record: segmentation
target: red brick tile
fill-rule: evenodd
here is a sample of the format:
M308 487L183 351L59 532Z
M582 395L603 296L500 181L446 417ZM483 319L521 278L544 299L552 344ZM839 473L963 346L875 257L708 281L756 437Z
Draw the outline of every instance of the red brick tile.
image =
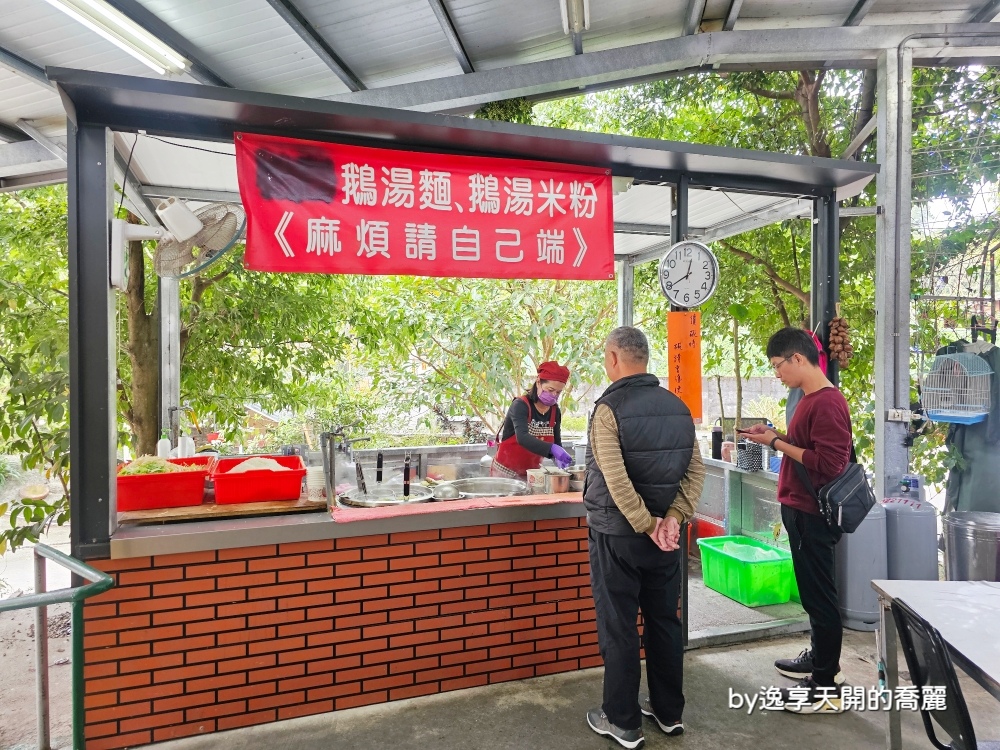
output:
M412 673L435 668L439 666L439 658L436 656L425 657L393 662L388 665L390 674Z
M508 570L491 573L489 576L489 584L507 583L514 584L534 580L534 570L530 568L519 570Z
M151 676L147 673L137 673L123 676L108 677L101 679L87 679L87 690L88 694L96 694L106 692L127 690L134 687L148 686L151 682Z
M332 566L301 567L278 571L278 581L282 583L288 582L303 581L328 580L334 578L334 567Z
M214 607L203 607L201 608L189 608L175 611L161 612L154 613L152 621L154 626L178 623L186 623L201 620L208 620L214 618L215 612Z
M335 648L335 652L337 656L344 656L361 653L363 654L373 651L381 651L386 649L388 644L385 638L371 640L350 642L337 644Z
M208 721L196 722L188 724L180 724L156 729L153 733L153 741L156 742L178 739L199 734L206 734L215 732L216 723L213 719Z
M192 649L213 647L215 644L215 636L211 634L195 637L191 637L157 641L153 643L153 654L162 654L178 652L184 652Z
M158 582L181 580L185 577L183 567L171 567L169 568L154 568L130 571L120 573L118 577L118 586L125 587L135 584L150 584Z
M277 658L275 654L263 654L239 659L234 659L221 662L216 666L220 674L226 673L246 671L261 669L275 666L277 662Z
M425 684L396 688L389 691L389 699L393 701L422 696L434 694L440 691L437 683L427 683Z
M264 557L247 561L247 572L254 572L278 570L282 570L290 568L304 568L306 559L304 555L288 555Z
M342 710L350 708L386 702L387 698L387 691L379 691L372 693L366 693L359 695L349 696L337 698L335 704L336 710Z
M178 696L165 698L154 701L154 711L158 713L163 712L209 705L215 703L215 691L198 693L189 693Z
M248 590L249 599L253 600L288 597L292 597L301 595L305 593L305 584L301 582L264 586L257 586Z
M336 539L336 550L351 549L358 549L376 546L383 546L388 544L388 534L376 535L356 537L345 537Z
M113 617L117 615L117 603L113 602L94 604L88 602L84 608L84 619L89 620L109 617Z
M118 631L143 628L148 628L151 621L150 615L135 615L127 617L118 617L106 619L85 621L85 634L87 635L112 631Z
M247 680L246 675L242 673L230 673L232 674L220 675L192 680L188 680L185 684L186 692L193 693L222 688L232 687L245 684Z
M603 660L599 655L579 659L579 669L585 669L594 668L603 666Z
M306 640L305 636L290 637L263 641L252 642L248 646L248 655L263 653L277 653L301 649L306 646Z
M387 594L387 587L383 586L376 586L360 589L344 590L335 592L335 598L337 603L343 603L351 601L360 601L370 599L384 598Z
M532 558L535 554L533 546L529 545L514 547L515 546L490 548L489 552L489 559L493 560L513 558Z
M564 612L553 614L548 614L540 616L536 619L536 626L541 627L547 627L553 625L565 625L571 623L577 623L579 620L578 612L572 611L570 612Z
M243 573L220 577L216 580L217 586L220 590L243 589L254 589L261 587L275 584L277 581L277 573L273 571L257 571L259 572Z
M430 606L415 607L408 609L389 611L389 617L390 621L395 621L412 620L417 621L436 616L440 609L435 605L428 605Z
M90 635L86 637L85 644L85 649L98 649L118 645L118 634L114 632Z
M553 542L557 540L556 531L534 531L522 533L517 533L512 536L512 545L537 544Z
M478 599L469 601L459 601L447 603L440 605L440 611L441 615L448 615L467 612L482 611L487 609L487 600L483 599Z
M511 539L510 535L504 534L496 534L486 536L465 538L465 549L470 550L488 548L503 548L511 546Z
M363 686L364 693L379 690L384 690L411 685L414 681L414 676L410 673L403 673L405 674L392 675L385 677L364 681Z
M523 604L513 607L511 611L512 618L533 617L539 617L556 613L557 609L557 605L552 602L543 602L536 604ZM538 619L535 624L538 625Z
M310 608L307 612L309 620L319 619L336 618L360 613L361 609L360 601L348 603L321 607L316 607Z
M441 539L461 538L466 539L472 537L476 537L483 536L489 533L488 526L484 525L478 526L471 526L450 528L441 530Z
M489 610L478 612L468 614L465 618L465 622L471 625L473 624L507 620L511 617L511 611L508 609L498 609L494 610Z
M355 695L359 693L361 689L361 682L354 682L341 685L331 685L312 689L308 691L307 696L309 701L328 699L335 699L342 696Z
M336 628L341 630L351 628L362 627L370 625L379 625L388 622L388 614L384 611L376 611L363 614L341 617L336 620Z
M308 662L314 659L325 659L333 657L335 648L331 645L318 644L308 644L307 648L285 652L278 655L278 662L283 665L288 664L304 662Z
M187 713L187 719L190 721L196 721L204 718L208 718L233 715L239 713L245 713L247 709L246 701L242 700L237 700L224 703L214 703L211 705L201 706L189 709Z
M462 538L449 540L435 540L416 544L414 551L415 555L437 554L447 552L461 551L463 548L464 540Z
M414 552L414 548L412 544L391 544L393 545L380 546L365 548L362 553L362 560L377 560L413 556Z
M464 667L461 665L452 666L420 671L415 674L415 681L419 683L431 681L435 682L445 679L451 679L464 675Z
M307 665L307 670L309 674L329 673L358 667L361 663L361 656L358 654L348 656L330 659L323 659L311 660Z
M555 578L559 579L570 578L574 578L578 576L578 566L573 565L551 566L546 566L540 565L536 567L536 579Z
M112 559L94 560L89 560L87 564L107 573L112 573L125 570L144 569L151 566L151 557L142 557L140 558L130 558L111 560Z
M89 681L92 679L112 676L118 674L118 662L108 662L104 663L86 665L84 669L84 674L85 680Z
M302 621L305 619L305 610L291 610L289 611L273 612L251 615L247 618L248 627L260 627L274 625L279 626Z
M496 574L511 570L512 566L512 561L507 559L475 563L470 563L466 565L466 572L468 575L489 574Z
M154 584L152 588L152 597L157 598L178 595L191 594L215 590L215 579L207 578L208 579L184 580Z
M390 637L389 644L391 648L429 643L437 641L439 637L437 631L424 631L404 634Z
M529 641L521 643L512 643L508 645L497 646L489 649L489 654L490 658L510 657L533 652L535 649L535 642Z
M511 643L511 636L508 632L480 637L470 638L466 640L466 648L472 650L482 648L489 648Z
M592 656L599 653L599 650L595 644L588 644L570 648L560 649L558 653L559 660L577 659Z
M593 609L594 605L593 600L589 597L557 602L559 611L584 610Z
M302 609L333 604L335 595L332 593L311 593L311 594L284 596L277 602L280 611Z
M533 570L542 567L550 567L556 565L557 556L552 555L541 557L517 558L512 560L512 568L515 570Z
M303 554L319 552L332 552L334 549L334 539L322 539L322 540L288 543L279 545L278 550L281 555Z
M333 684L333 676L329 671L315 674L303 676L299 676L283 680L279 682L277 691L281 693L307 689Z
M485 661L466 664L465 670L467 675L478 674L486 674L487 676L491 673L512 669L512 658L499 658Z
M544 530L570 528L576 528L580 526L581 518L559 518L555 519L547 519L535 521L536 530Z
M348 629L339 627L334 629L320 633L310 634L307 638L309 648L352 641L360 639L361 635L361 628L352 628Z
M439 565L439 555L423 555L403 558L395 558L388 561L390 570L418 569L435 567Z
M489 629L487 624L477 624L475 625L464 625L457 627L439 631L441 640L446 641L471 638L483 637L489 635Z
M156 684L168 683L183 680L190 680L198 678L211 676L216 673L216 665L209 663L203 664L180 667L173 669L162 670L156 673L155 680Z
M450 615L452 616L422 618L416 622L416 628L421 631L426 630L436 630L461 626L465 619L460 615Z
M512 635L514 642L518 643L529 642L534 642L540 639L555 638L558 634L555 627L545 628L536 628L532 629L523 629L513 631Z
M310 633L323 632L334 629L334 623L332 619L325 619L311 621L299 622L282 625L277 628L277 635L281 637L310 634Z
M87 721L97 723L118 720L131 717L149 715L151 708L151 704L148 700L144 702L131 703L98 709L88 712L87 717Z
M218 561L227 561L271 556L276 554L276 545L259 545L261 546L235 548L218 551Z
M434 579L463 578L465 575L465 569L462 564L446 566L438 565L431 567L421 568L416 571L416 579L420 581Z
M196 664L210 662L224 662L230 660L240 659L248 655L248 649L247 644L239 643L202 650L194 651L187 651L186 656L187 664Z
M252 683L295 678L304 675L306 670L306 665L302 663L297 663L250 671L247 675L248 682Z
M532 618L521 618L502 621L498 621L490 623L490 632L505 632L510 631L525 630L533 628L534 624Z
M234 618L212 619L188 623L185 626L185 636L196 636L206 634L246 629L247 622L247 618L243 617L232 617Z
M414 579L414 570L403 570L390 572L372 573L365 575L363 580L365 586L387 585L412 582Z
M431 529L432 530L405 532L399 532L391 534L390 539L390 544L405 543L412 543L425 542L440 539L440 534L439 530Z
M529 666L515 669L511 669L494 671L489 674L489 678L490 684L494 684L502 682L526 679L534 676L535 671L534 667Z
M532 521L523 521L519 522L513 522L498 524L491 524L489 530L491 535L498 534L505 534L526 533L535 531L535 523Z
M402 648L390 649L387 648L382 650L369 652L364 654L362 661L364 665L385 663L411 659L415 656L413 647L400 647Z
M398 583L390 586L389 591L390 596L406 596L437 592L442 583L434 579L422 580L409 583Z
M237 686L232 688L220 689L217 694L217 701L224 702L240 700L245 700L265 695L269 696L274 694L276 690L276 682L261 682ZM254 708L251 700L250 711Z
M445 641L420 645L415 647L415 655L421 658L450 653L462 652L464 641L460 640L453 640L451 641Z
M559 565L570 564L589 564L589 552L585 551L578 552L568 553L557 555L557 562Z
M272 722L276 720L277 714L276 710L272 709L257 712L223 717L218 719L218 727L219 731Z
M416 595L414 601L415 605L419 607L436 604L459 601L464 598L462 589L456 589L454 590L442 591ZM424 582L428 584L434 582Z
M343 563L347 563L361 560L361 549L349 549L335 552L322 552L308 555L307 562L308 566L326 565L330 564L337 566Z
M190 566L186 568L186 578L191 579L195 578L210 577L218 578L228 576L241 574L247 572L247 563L243 560L234 560L232 561L220 562L204 565L200 565Z
M543 580L529 580L517 582L512 585L512 594L518 594L532 592L546 591L555 589L557 585L556 579L545 579Z
M184 721L184 711L178 711L170 713L160 713L149 716L145 716L121 721L119 727L119 731L123 733L147 729L154 729L166 726L179 724Z
M569 622L564 624L559 625L557 629L560 636L564 635L577 634L577 635L586 633L595 632L595 627L593 622ZM567 615L572 613L563 613L561 616Z
M301 703L291 706L285 706L278 709L278 721L283 720L317 714L331 712L335 709L333 699L329 700L306 703Z
M389 597L382 599L378 599L363 601L363 612L374 612L403 609L412 607L414 603L413 596L402 596L398 597Z
M106 737L110 735L118 733L118 723L116 721L97 724L89 724L85 726L84 735L86 740L89 740L102 737Z
M145 657L134 659L120 661L118 665L119 674L125 674L148 671L153 672L160 670L178 667L184 664L184 654L180 653L151 657Z
M107 706L117 705L119 702L118 694L114 691L109 693L95 694L88 694L84 696L84 707L88 710L92 708L99 708ZM129 691L130 695L138 689L134 688Z
M388 672L388 667L384 664L375 664L352 669L344 670L335 673L334 677L337 683L347 683L359 680L367 680L372 678L385 676Z
M320 579L310 580L306 582L306 589L308 594L323 592L333 592L348 589L356 589L361 588L361 576L335 576Z
M442 566L480 562L487 561L489 555L488 550L483 549L481 550L475 550L447 553L441 554L441 562Z
M451 654L443 654L440 658L441 667L457 665L467 665L472 662L481 661L488 659L488 652L485 648L480 650L464 650L460 652Z
M185 566L203 563L215 562L217 553L213 550L196 552L160 555L153 557L153 565L158 568L173 566Z
M469 599L474 599L503 596L511 594L511 584L495 584L478 587L467 587L465 591L465 597Z
M441 692L445 692L449 691L481 686L488 684L488 675L483 674L442 681L441 684Z
M272 600L259 600L261 601L244 602L228 605L219 605L217 609L217 613L220 618L225 618L233 616L248 615L263 613L272 612L276 609L276 602Z
M579 527L573 528L561 529L557 531L557 539L560 541L568 540L585 541L588 537L588 529Z
M217 636L217 642L220 646L238 643L247 643L255 641L269 640L276 638L276 628L272 626L252 629L244 629L230 632L220 633Z
M118 734L114 736L100 739L88 740L86 744L87 750L111 750L115 748L122 748L148 744L151 740L152 735L151 731L141 731L128 734Z
M140 657L147 656L151 653L150 643L139 643L125 646L108 647L101 649L92 649L85 652L85 664L102 662L115 661Z

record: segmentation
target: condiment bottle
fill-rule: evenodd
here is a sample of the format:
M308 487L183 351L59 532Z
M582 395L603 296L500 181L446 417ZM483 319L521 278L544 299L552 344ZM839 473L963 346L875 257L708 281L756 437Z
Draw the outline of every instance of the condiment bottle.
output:
M161 434L161 438L157 441L156 452L157 456L163 458L169 458L171 449L172 447L171 442L168 436L168 430L164 429Z

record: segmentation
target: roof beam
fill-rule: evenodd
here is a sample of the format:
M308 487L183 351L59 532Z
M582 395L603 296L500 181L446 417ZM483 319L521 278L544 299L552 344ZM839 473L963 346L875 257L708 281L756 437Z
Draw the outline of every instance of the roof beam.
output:
M444 3L443 0L428 0L431 7L464 73L470 73L474 72L473 66Z
M67 176L66 170L56 170L58 171L32 174L24 176L0 177L0 193L5 192L11 192L36 187L58 184L66 182Z
M732 31L734 28L738 18L744 0L732 0L723 25L723 31Z
M131 170L131 165L123 155L116 137L114 155L116 172L122 175L121 189L123 194L136 210L137 214L151 227L161 227L162 224L151 201L143 194L142 187Z
M855 6L843 24L844 27L852 27L859 26L874 4L875 0L858 0Z
M16 54L5 48L0 47L0 65L8 68L15 73L29 80L43 85L48 87L52 87L51 83L48 79L43 68L30 62L24 58Z
M217 73L202 60L200 52L195 49L191 43L153 13L148 10L136 0L106 0L106 2L156 38L180 54L191 63L191 68L188 72L193 78L203 84L231 88L232 84Z
M1000 0L990 0L976 12L972 16L967 23L985 23L992 22L1000 12Z
M694 35L698 30L701 24L707 4L707 0L689 0L683 32L684 36Z
M171 197L202 202L223 202L241 204L242 200L239 192L233 191L203 189L158 185L141 185L140 190L142 195L148 198L164 198Z
M352 92L363 91L367 88L336 53L325 39L318 31L289 0L267 0L268 3L285 22L340 79Z
M844 159L851 159L873 133L877 126L877 117L871 117L858 134L847 147L843 153L837 158Z
M29 138L20 130L0 122L0 138L9 143L13 143L23 141Z
M554 93L613 87L685 71L702 71L714 65L755 66L791 70L824 66L826 61L845 68L872 67L885 49L894 49L911 34L973 34L984 31L983 25L916 24L912 25L866 25L848 28L798 28L767 30L709 32L566 57L381 88L331 97L340 101L401 109L459 112L468 111L495 100L522 97L540 98ZM934 38L913 40L914 59L926 64L947 56L979 60L1000 54L1000 40L985 33L981 36L955 37L949 46Z
M623 222L614 222L614 232L621 234L635 234L655 236L670 236L670 225L663 225Z
M0 144L0 177L16 177L34 173L58 171L65 168L65 162L54 156L47 148L29 138L18 142Z
M48 150L55 156L60 159L65 163L67 160L67 151L65 147L46 136L34 126L30 123L24 120L18 120L16 124L21 131Z

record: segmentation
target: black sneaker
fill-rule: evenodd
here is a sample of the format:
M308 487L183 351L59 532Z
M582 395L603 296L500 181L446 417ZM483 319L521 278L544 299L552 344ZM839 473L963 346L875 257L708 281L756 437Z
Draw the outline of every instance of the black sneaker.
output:
M784 710L796 713L807 714L838 714L844 711L841 689L838 685L827 687L818 685L809 677L802 680L793 687L781 689L781 699Z
M587 721L592 730L601 735L609 737L630 750L640 747L644 742L644 736L641 728L634 730L625 730L613 725L601 709L594 709L587 712Z
M663 722L657 717L653 711L649 696L640 696L639 703L640 709L643 715L653 718L661 730L669 736L678 736L684 733L684 727L681 721L677 721L669 724Z
M775 669L782 675L796 680L800 680L811 676L813 669L813 652L809 649L804 649L797 657L790 659L779 659L774 662ZM844 683L846 679L842 672L838 672L834 678L834 682L839 685Z

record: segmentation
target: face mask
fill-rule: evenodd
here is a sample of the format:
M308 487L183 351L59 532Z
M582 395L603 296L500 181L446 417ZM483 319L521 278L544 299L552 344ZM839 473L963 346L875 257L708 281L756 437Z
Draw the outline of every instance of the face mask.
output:
M556 394L546 391L540 391L538 394L538 401L547 406L551 406L557 403L559 396Z

